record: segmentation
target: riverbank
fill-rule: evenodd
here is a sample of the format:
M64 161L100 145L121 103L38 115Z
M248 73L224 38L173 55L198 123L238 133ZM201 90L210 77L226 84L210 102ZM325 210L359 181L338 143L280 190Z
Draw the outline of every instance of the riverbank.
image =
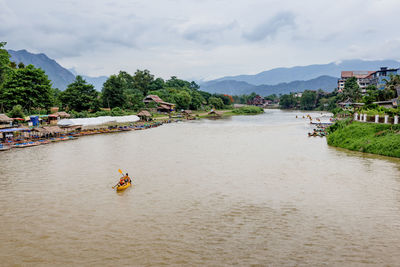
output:
M14 148L23 148L36 146L63 141L74 140L80 137L91 135L122 132L136 130L140 130L157 127L162 125L165 123L177 122L205 118L217 118L229 116L244 115L253 115L263 113L263 109L258 107L251 107L246 106L238 109L230 110L221 110L213 112L194 112L188 116L170 117L165 116L155 117L152 121L148 122L123 123L108 125L100 125L96 127L87 128L83 127L66 128L54 127L57 129L49 129L53 127L19 128L13 128L18 130L13 132L14 137L10 140L0 143L0 151L5 151Z
M142 122L138 122L131 124L124 124L108 126L101 126L88 129L82 128L72 128L74 129L55 127L58 129L53 130L49 127L25 128L21 128L20 131L15 131L18 133L14 139L8 140L0 144L0 151L4 151L16 148L23 148L44 145L51 143L63 141L74 140L80 137L84 136L102 134L123 132L137 130L141 130L158 127L166 123L176 122L180 120L164 120L162 121ZM13 129L19 129L18 127Z
M373 123L364 123L347 120L344 120L337 122L328 129L329 133L327 140L328 145L347 149L362 152L400 158L400 125L377 124Z

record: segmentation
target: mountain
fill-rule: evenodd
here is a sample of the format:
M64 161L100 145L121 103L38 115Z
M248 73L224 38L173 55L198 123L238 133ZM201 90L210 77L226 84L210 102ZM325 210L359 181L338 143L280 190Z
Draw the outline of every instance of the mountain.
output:
M246 82L255 85L261 85L265 84L272 85L299 80L310 80L325 75L335 77L339 77L342 70L377 70L381 67L398 68L400 67L400 62L393 60L377 60L373 61L355 60L346 60L338 63L334 63L304 66L300 66L289 68L277 68L266 71L264 71L254 75L243 75L223 77L212 81L223 81L232 80Z
M325 91L333 91L337 86L337 78L325 75L316 78L304 81L294 81L287 83L282 83L275 85L253 85L246 82L240 81L231 80L213 81L207 82L200 85L200 89L211 93L215 93L235 95L248 94L254 92L262 96L265 96L273 94L286 94L292 92L301 92L305 90L315 90L322 89Z
M27 65L31 64L38 68L40 68L45 71L46 74L52 82L53 88L57 88L61 90L65 90L70 83L74 82L77 73L71 71L63 67L54 60L49 58L44 53L37 54L31 53L26 50L20 50L16 51L12 50L7 50L11 57L10 60L15 62L17 64L21 62ZM96 90L100 91L104 82L109 78L105 76L96 77L92 77L81 75L87 82L94 85Z
M46 74L53 83L53 87L58 89L63 90L67 87L67 85L71 83L75 80L75 76L69 71L58 64L55 60L51 59L44 54L43 53L39 54L34 54L29 52L25 50L13 51L15 50L8 50L8 52L11 56L10 60L15 62L17 64L21 62L27 65L31 64L45 71Z

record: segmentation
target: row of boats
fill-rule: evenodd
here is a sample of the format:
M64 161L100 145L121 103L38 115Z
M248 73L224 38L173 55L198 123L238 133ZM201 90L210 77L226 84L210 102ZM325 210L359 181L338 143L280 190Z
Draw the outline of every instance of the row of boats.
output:
M13 148L23 148L37 146L56 142L63 141L74 140L81 136L85 136L98 134L113 133L136 130L141 130L161 126L164 122L150 122L152 123L147 123L128 126L124 126L116 127L82 130L76 130L67 134L59 134L51 135L44 137L37 138L31 139L18 139L14 141L9 141L5 143L0 143L0 151L4 151L9 150ZM170 122L169 120L165 122Z

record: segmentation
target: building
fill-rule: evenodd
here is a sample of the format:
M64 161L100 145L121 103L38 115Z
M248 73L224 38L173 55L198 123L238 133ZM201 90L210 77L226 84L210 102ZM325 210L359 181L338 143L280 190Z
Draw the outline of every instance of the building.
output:
M370 84L377 86L378 89L384 89L385 84L384 79L389 80L391 75L398 75L399 73L399 68L395 69L395 68L388 69L390 68L385 67L381 67L380 70L374 72L368 76L368 79L370 79Z
M346 80L354 76L357 80L357 82L363 93L366 92L366 87L368 87L371 83L371 76L369 76L376 72L374 71L342 71L341 74L341 79L338 80L338 91L341 92L343 91Z
M146 110L144 110L140 111L137 115L142 121L147 121L151 120L152 115L151 114L150 112Z
M0 114L0 128L7 128L12 127L12 122L13 120L6 115L4 114Z
M155 95L149 95L144 98L143 102L146 104L152 103L156 103L157 105L157 110L161 112L170 112L174 110L175 108L175 104L169 103L162 100L159 96Z
M392 68L382 67L377 71L341 71L341 79L338 80L338 92L342 92L344 88L345 82L348 78L355 77L357 78L357 82L362 91L362 93L366 93L366 88L370 85L375 85L379 89L384 89L385 84L384 79L389 80L391 75L396 75L400 74L399 68Z
M247 104L250 105L260 106L260 107L264 106L265 102L265 99L262 97L258 95L253 98L253 99L250 100L249 99Z

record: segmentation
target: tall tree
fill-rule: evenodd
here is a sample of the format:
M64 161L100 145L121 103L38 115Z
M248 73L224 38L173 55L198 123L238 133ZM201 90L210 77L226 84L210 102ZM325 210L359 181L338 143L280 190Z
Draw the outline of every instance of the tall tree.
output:
M93 85L86 82L82 77L78 75L73 83L69 84L66 90L60 93L59 98L62 103L62 107L80 112L81 111L86 111L90 109L94 110L98 110L100 106L99 97L99 93L95 90Z
M126 99L124 95L124 89L126 89L126 82L122 76L124 75L111 75L104 84L103 87L102 92L103 106L106 107L112 108L117 107L121 107L125 106L125 103Z
M388 76L391 78L387 79L383 79L383 80L385 83L385 90L391 91L393 93L387 93L388 97L393 98L395 97L397 93L397 89L400 85L400 75L399 75L395 74L397 75L392 75Z
M9 61L10 56L6 49L3 49L3 48L6 44L6 42L0 42L0 88L2 84L5 81L7 73L9 73L10 69L10 59Z
M52 104L52 92L51 83L44 71L40 69L36 68L32 65L28 65L27 67L19 69L12 69L6 81L0 89L0 98L4 107L7 109L11 109L14 105L22 105L26 110L30 110L33 108L49 108Z
M343 91L343 97L348 99L354 102L360 99L361 97L361 91L359 86L357 82L357 78L356 77L352 77L348 79L347 78Z
M133 84L134 88L139 90L142 91L143 95L147 95L148 91L150 90L150 86L154 80L154 76L152 74L151 75L149 70L145 69L146 70L137 70L133 76Z
M304 110L310 110L314 109L316 105L317 94L315 91L311 91L307 90L305 91L304 91L300 99L300 108Z
M295 99L293 94L286 94L281 96L279 104L281 107L285 109L294 108L296 105L297 104L296 99Z

